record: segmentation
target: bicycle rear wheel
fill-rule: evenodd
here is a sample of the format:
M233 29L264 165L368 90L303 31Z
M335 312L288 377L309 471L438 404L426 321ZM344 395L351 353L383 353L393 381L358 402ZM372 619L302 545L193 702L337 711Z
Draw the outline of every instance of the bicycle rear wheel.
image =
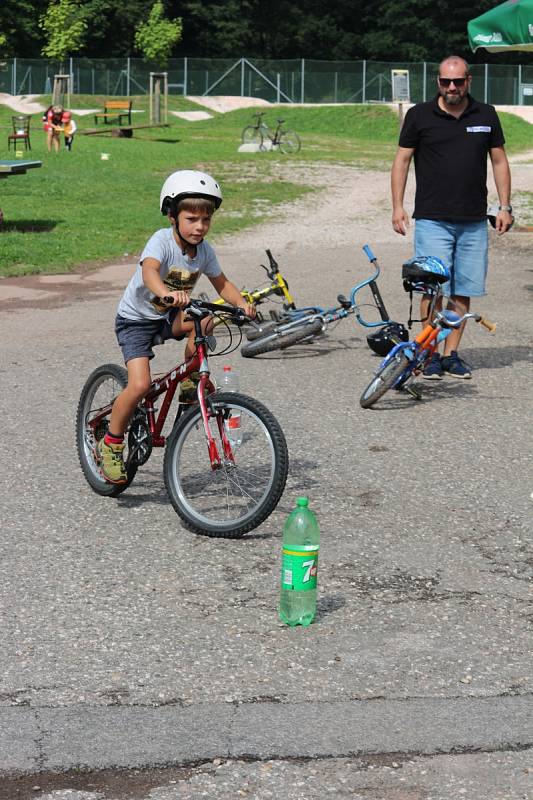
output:
M369 408L391 388L396 384L406 370L411 367L412 363L407 356L400 352L394 356L381 368L362 394L360 400L360 404L362 408Z
M301 148L301 142L299 136L294 131L288 130L280 134L279 147L280 151L285 154L293 154L298 152Z
M100 410L111 404L115 398L127 384L127 372L124 368L114 364L106 364L97 368L88 378L82 390L77 410L76 425L76 438L78 455L82 471L88 483L95 492L103 496L115 497L122 493L131 483L137 471L138 464L130 464L127 469L128 477L127 483L118 485L110 483L103 477L96 452L97 443L108 431L110 414L102 419L95 428L89 422L98 414Z
M253 144L258 146L258 148L262 148L263 144L263 136L259 128L255 126L248 126L243 129L241 137L243 144Z
M255 356L280 349L285 349L293 345L311 338L323 332L323 322L319 319L314 319L310 320L304 319L297 324L283 325L276 325L274 330L261 337L249 342L241 347L241 355L246 358L251 358Z
M199 406L193 407L181 417L167 440L164 459L164 477L167 490L174 509L187 527L197 533L214 537L239 538L262 523L275 509L284 490L288 471L288 452L284 435L279 424L271 413L258 400L236 393L217 393L208 398L209 427L222 461L220 467L213 469L208 455L204 425ZM231 444L234 460L224 458L219 423L224 426ZM237 428L232 425L236 418L241 423Z

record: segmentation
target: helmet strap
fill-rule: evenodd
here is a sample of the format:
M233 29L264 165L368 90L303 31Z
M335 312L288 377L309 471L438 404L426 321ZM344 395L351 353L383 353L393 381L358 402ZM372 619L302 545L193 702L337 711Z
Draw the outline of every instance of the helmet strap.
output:
M198 243L192 243L187 240L182 234L179 229L177 221L176 223L176 232L180 241L180 245L183 255L186 255L189 249L196 250L198 244L200 244L204 241L203 237ZM185 243L186 247L182 247L183 243Z
M191 243L184 237L179 228L178 217L178 213L175 218L171 213L169 217L173 220L175 227L175 231L179 240L179 244L182 254L182 255L186 255L189 249L196 250L198 244L200 244L205 240L203 239L196 243Z

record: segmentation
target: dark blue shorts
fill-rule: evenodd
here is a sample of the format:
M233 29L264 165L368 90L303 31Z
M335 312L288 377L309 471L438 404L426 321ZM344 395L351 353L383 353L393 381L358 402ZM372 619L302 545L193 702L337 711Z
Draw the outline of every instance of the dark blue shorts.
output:
M119 345L122 351L125 364L133 358L144 357L151 359L155 356L152 347L156 344L171 338L180 340L186 337L186 333L176 338L172 333L172 324L180 309L173 309L168 316L157 320L146 320L140 321L127 319L117 315L115 322L115 331Z

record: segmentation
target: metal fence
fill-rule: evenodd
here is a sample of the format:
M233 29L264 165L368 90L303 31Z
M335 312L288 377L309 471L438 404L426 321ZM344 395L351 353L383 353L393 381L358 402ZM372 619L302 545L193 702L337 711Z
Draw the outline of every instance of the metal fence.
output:
M419 102L431 98L436 91L435 78L439 64L427 62L414 63L363 61L322 61L307 59L275 60L181 58L171 60L167 66L169 93L184 95L231 95L259 97L275 103L347 103L388 102L392 99L391 69L408 69L410 101ZM46 60L14 58L0 61L0 91L16 95L51 94L54 74L66 72L71 75L71 94L126 96L149 93L150 72L158 68L140 59L97 59L73 58L63 65ZM473 78L473 93L477 99L493 104L533 105L533 65L477 64L471 67Z

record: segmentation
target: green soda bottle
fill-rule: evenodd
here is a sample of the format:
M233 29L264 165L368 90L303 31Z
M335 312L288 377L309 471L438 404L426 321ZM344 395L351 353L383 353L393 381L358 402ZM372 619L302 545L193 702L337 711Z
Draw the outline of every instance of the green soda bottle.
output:
M290 626L302 625L307 626L313 621L316 610L318 560L320 532L315 514L308 508L309 501L307 497L297 497L296 507L289 515L284 525L279 616L282 622Z

